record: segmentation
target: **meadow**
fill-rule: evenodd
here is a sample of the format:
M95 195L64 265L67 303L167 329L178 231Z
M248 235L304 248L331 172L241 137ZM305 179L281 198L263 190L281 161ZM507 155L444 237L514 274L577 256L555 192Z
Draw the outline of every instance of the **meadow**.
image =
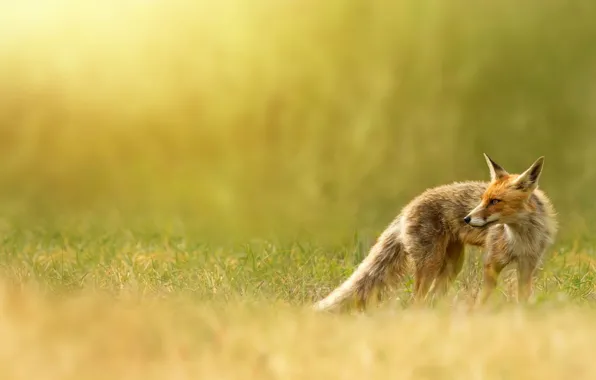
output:
M595 378L596 206L593 189L596 184L596 80L596 4L582 1L378 1L140 1L25 0L18 2L0 1L0 342L0 378L5 379L364 379L528 379ZM521 171L543 154L546 158L541 184L557 208L561 232L536 276L533 303L517 305L514 273L505 273L489 306L472 313L467 308L481 285L481 251L469 248L464 269L448 296L435 307L413 308L408 304L413 280L408 276L389 301L362 313L316 314L308 308L351 274L377 237L408 200L428 187L452 181L489 178L482 152L487 153L511 172Z

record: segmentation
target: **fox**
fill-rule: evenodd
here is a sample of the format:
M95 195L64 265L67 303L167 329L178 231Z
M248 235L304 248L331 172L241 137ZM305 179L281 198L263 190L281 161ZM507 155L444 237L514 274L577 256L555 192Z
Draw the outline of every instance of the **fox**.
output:
M480 247L484 253L482 286L472 306L481 306L487 302L497 285L500 273L511 264L517 264L517 301L521 303L528 302L533 290L533 276L545 253L553 245L558 229L557 214L551 201L538 186L544 163L544 156L539 157L528 169L519 174L511 174L484 153L490 176L490 181L460 181L428 188L403 207L398 214L378 237L366 256L351 275L327 296L313 305L316 311L332 311L346 305L350 300L362 310L366 308L372 300L381 301L386 292L396 287L404 277L411 263L414 276L413 302L425 304L430 299L437 299L445 295L463 267L466 246Z

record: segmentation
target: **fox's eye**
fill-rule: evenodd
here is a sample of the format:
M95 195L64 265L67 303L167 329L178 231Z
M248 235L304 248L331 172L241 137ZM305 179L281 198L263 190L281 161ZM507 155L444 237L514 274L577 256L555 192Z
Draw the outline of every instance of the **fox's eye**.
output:
M491 199L489 203L492 205L495 205L501 201L498 199Z

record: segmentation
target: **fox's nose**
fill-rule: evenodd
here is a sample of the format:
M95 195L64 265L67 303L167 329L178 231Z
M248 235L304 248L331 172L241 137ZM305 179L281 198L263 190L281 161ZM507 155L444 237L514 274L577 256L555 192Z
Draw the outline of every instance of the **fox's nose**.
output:
M471 217L470 216L466 216L464 219L464 222L468 224L470 223L471 219Z

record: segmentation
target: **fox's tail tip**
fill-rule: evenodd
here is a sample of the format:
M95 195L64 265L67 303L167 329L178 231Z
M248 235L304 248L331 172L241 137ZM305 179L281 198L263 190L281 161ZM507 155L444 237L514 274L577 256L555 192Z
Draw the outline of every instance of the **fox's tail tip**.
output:
M312 311L319 312L325 311L327 309L319 302L317 302L312 305L311 306L310 308Z
M315 312L322 312L331 311L329 310L333 308L333 305L330 305L325 302L323 301L325 300L321 300L311 305L310 309Z

